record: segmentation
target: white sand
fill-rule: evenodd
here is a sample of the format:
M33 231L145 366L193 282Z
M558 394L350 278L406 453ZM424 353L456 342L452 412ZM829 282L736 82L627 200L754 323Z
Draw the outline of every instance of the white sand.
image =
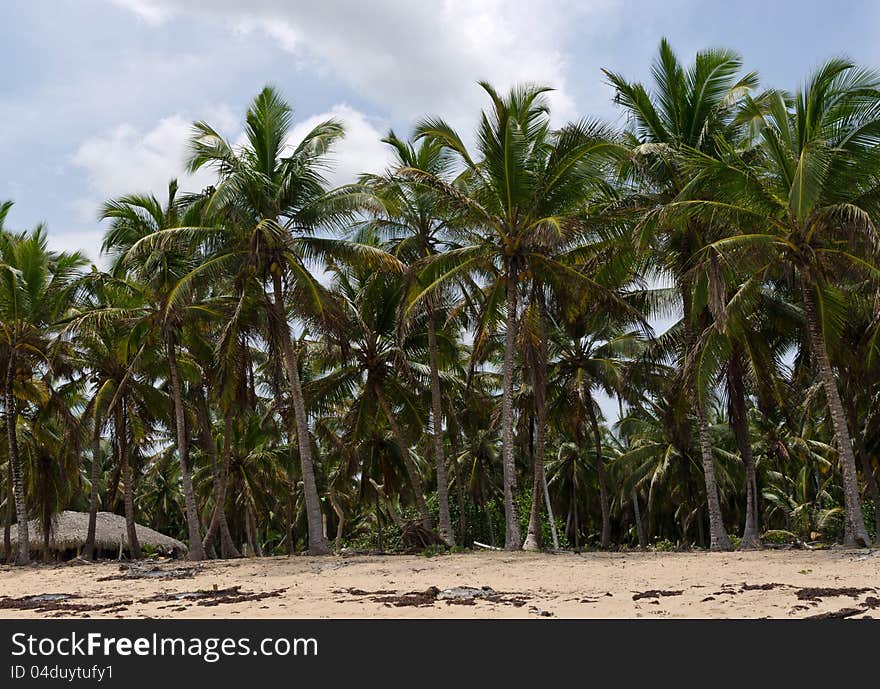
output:
M81 597L68 602L82 604L128 601L114 610L84 612L5 609L0 598L0 617L56 617L60 616L185 618L230 617L274 618L405 617L535 617L541 610L560 618L631 618L635 617L726 618L796 618L863 605L871 597L880 598L880 550L791 551L728 553L587 553L581 554L473 553L427 557L413 556L285 557L204 563L195 578L174 580L96 581L119 573L119 562L74 566L0 567L0 597L16 598L29 595L67 593ZM477 600L475 605L450 605L442 600L420 607L399 607L369 599L389 594L354 595L346 590L406 592L423 591L433 586L442 589L457 586L489 586L506 597L504 601ZM142 602L143 598L162 594L216 588L240 586L243 593L285 589L280 596L254 601L224 603L210 608L192 601ZM870 588L875 590L854 596L823 596L821 601L798 600L797 591L805 587ZM679 594L633 601L633 594L650 590L683 591ZM770 583L784 585L767 590L743 590L743 584L758 585ZM865 609L867 616L880 617L880 608ZM162 567L190 566L181 562L167 562ZM527 601L518 607L510 602L516 597Z

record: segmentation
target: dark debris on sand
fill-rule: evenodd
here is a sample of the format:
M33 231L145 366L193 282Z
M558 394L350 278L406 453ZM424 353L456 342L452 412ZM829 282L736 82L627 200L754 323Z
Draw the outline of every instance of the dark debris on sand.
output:
M674 596L678 596L683 594L683 590L650 590L642 592L637 592L632 596L632 600L635 601L644 599Z

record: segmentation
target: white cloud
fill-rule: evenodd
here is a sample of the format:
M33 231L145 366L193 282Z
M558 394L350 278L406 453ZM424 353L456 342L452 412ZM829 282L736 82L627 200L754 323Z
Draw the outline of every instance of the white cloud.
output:
M88 198L78 199L75 203L83 220L94 220L101 202L111 197L129 193L153 193L162 201L170 178L178 177L182 189L198 190L209 185L213 177L209 171L200 171L194 175L186 173L184 167L184 151L190 132L192 120L176 114L159 121L152 129L145 131L128 124L122 124L101 135L90 138L81 143L70 159L73 164L85 170L91 192Z
M329 156L331 168L325 176L332 187L355 182L359 174L366 172L381 173L391 164L392 158L389 147L380 141L386 132L377 128L365 115L345 104L340 104L333 107L330 111L313 116L297 124L291 133L291 141L294 146L312 129L321 122L333 118L341 122L345 129L345 137L334 146Z
M194 174L185 172L184 156L193 118L179 114L173 114L158 121L151 129L140 129L126 122L82 142L71 157L69 162L85 171L89 187L89 195L75 200L73 205L82 221L94 221L101 203L108 198L129 193L153 193L162 201L170 178L178 178L181 188L188 191L198 191L215 182L211 169L200 170ZM306 133L319 123L331 118L341 121L347 134L334 148L328 158L330 168L326 175L330 184L334 186L355 181L360 172L381 172L391 162L388 147L380 142L384 132L362 113L343 103L335 106L326 112L314 115L296 124L291 133L291 144L296 145ZM199 116L238 144L243 143L243 134L238 123L242 120L225 104Z
M236 0L125 0L121 3L150 20L185 12L217 16L239 31L261 31L298 58L315 60L365 98L390 111L393 116L413 119L425 113L443 115L457 124L471 126L477 108L485 106L485 98L474 82L484 78L502 89L522 80L546 83L558 89L551 99L556 110L554 119L562 120L575 114L575 105L567 91L567 63L562 47L579 20L619 10L620 0L517 2L509 0L447 0L429 5L403 0L374 0L368 3L354 3L343 0L326 0L320 3L292 3L281 0L250 0L246 5Z

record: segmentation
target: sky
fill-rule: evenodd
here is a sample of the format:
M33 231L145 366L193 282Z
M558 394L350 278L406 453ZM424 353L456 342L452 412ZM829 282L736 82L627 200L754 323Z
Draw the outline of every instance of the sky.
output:
M581 117L598 117L620 125L625 124L600 71L603 67L646 82L658 43L665 35L685 62L703 47L729 47L742 54L746 68L759 71L765 85L795 89L819 62L842 53L870 67L880 67L880 2L813 1L615 0L433 0L372 0L368 2L271 0L5 0L0 37L0 200L15 201L6 225L19 231L45 221L53 249L82 251L97 261L103 228L97 217L101 202L116 195L149 191L162 198L169 179L177 176L185 190L200 190L211 182L210 174L185 175L183 168L184 148L193 120L206 120L234 141L241 137L241 122L249 101L266 83L276 85L295 109L298 133L331 116L342 120L349 134L334 153L333 184L351 181L361 171L382 171L389 154L379 139L391 128L403 136L425 115L440 115L465 132L473 130L486 97L476 82L485 79L502 88L523 80L551 85L554 124Z

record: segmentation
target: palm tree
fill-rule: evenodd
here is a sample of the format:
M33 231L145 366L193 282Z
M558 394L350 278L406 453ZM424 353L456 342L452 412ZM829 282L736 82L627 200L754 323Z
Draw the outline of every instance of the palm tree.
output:
M410 429L422 428L422 419L413 389L417 379L417 363L412 358L417 344L413 335L399 342L397 327L397 318L406 287L397 275L363 268L357 270L332 267L331 272L334 290L342 310L339 326L326 331L329 372L310 383L311 398L318 401L322 412L331 411L334 404L347 400L349 425L354 429L352 441L371 437L377 415L390 429L408 478L423 526L429 530L433 529L420 472L410 452L413 434L405 431L401 421Z
M642 180L641 188L647 190L646 208L669 203L687 187L689 178L681 164L681 151L694 148L711 155L722 140L734 140L737 135L734 119L736 103L758 82L755 72L739 77L742 63L738 54L725 50L708 50L697 53L694 63L685 70L665 39L660 44L658 57L652 68L655 90L651 95L642 84L629 82L621 75L605 70L607 78L616 91L616 102L625 108L631 119L634 163L634 174ZM708 218L703 222L642 222L643 247L654 244L657 269L675 279L681 297L684 332L680 359L684 363L692 350L705 310L695 308L693 294L694 282L692 272L694 258L717 230ZM696 419L700 450L705 477L712 549L728 550L731 546L723 523L702 391L692 376L687 384L693 413ZM648 212L647 219L652 220L657 216Z
M465 170L453 184L422 170L406 168L400 171L441 193L446 203L464 217L459 247L427 260L426 286L409 307L437 292L443 285L471 274L486 284L485 319L495 319L495 311L504 303L505 327L501 418L505 517L505 548L515 550L521 547L521 536L513 499L515 479L513 397L517 320L527 281L534 279L540 291L556 288L561 280L576 280L584 291L598 288L584 273L566 264L559 255L576 243L580 230L578 219L593 189L604 186L607 163L618 148L611 140L611 132L597 122L582 121L551 132L545 86L514 87L505 97L498 94L488 83L480 82L492 101L491 109L483 113L477 135L479 159L472 156L457 133L441 119L426 119L417 126L417 138L434 139L454 154ZM535 486L543 484L542 466L536 466ZM538 547L533 539L528 546Z
M811 356L817 368L834 429L844 487L846 523L845 541L866 546L870 543L860 508L857 473L850 432L827 345L838 337L845 316L838 284L842 281L876 280L880 274L874 262L878 238L875 223L880 205L880 155L876 146L880 140L880 74L859 68L845 59L833 59L818 68L804 87L793 96L780 91L770 91L746 103L741 118L755 131L756 144L745 152L731 150L718 159L692 154L687 167L697 176L694 185L700 197L680 200L680 206L697 220L716 213L743 230L739 234L714 241L709 247L730 262L754 274L790 277L799 293Z
M198 508L193 488L189 452L189 439L183 393L184 384L178 358L184 327L187 321L202 314L201 307L196 303L190 281L183 285L181 280L194 270L201 260L198 253L177 247L169 248L150 244L144 240L180 224L181 218L176 200L177 182L173 179L169 185L167 204L163 205L153 196L130 195L109 201L102 208L100 218L112 220L101 248L115 257L113 273L122 278L127 272L144 287L144 302L137 317L163 345L167 367L167 381L173 406L175 438L185 501L189 544L188 555L189 560L201 560L206 558L202 540Z
M29 544L27 503L22 476L18 437L19 412L16 399L22 388L29 385L38 369L51 366L51 350L53 346L53 328L74 300L77 272L86 262L81 254L49 251L45 228L41 224L32 231L15 234L0 230L0 340L6 365L4 388L5 415L11 480L17 519L18 539L17 563L26 564L29 560ZM0 219L5 216L9 206L5 204Z
M236 296L248 295L251 283L264 294L269 344L280 354L294 413L309 531L309 553L326 555L330 551L323 534L320 499L318 495L306 407L300 376L300 361L290 333L289 304L297 304L296 317L325 320L332 308L326 291L309 271L305 259L322 255L334 241L311 237L316 228L340 222L354 205L347 194L327 194L322 174L328 165L326 156L332 145L344 135L342 125L333 119L317 124L300 142L291 142L292 109L271 86L258 93L246 115L246 144L235 148L206 122L196 122L190 143L189 170L213 167L220 178L205 209L209 216L221 219L221 229L201 233L209 238L212 253L199 272L212 275L223 274L230 277ZM194 228L183 228L185 234Z
M99 271L93 266L91 272L81 278L81 295L76 308L72 310L64 332L72 335L75 341L77 368L87 377L91 393L82 413L83 428L91 431L91 455L88 535L83 550L85 558L91 559L94 555L97 514L100 504L100 482L102 451L102 432L107 425L112 426L115 440L115 455L124 486L124 508L129 548L132 558L141 557L135 525L134 503L133 446L137 427L151 428L167 408L167 397L143 375L144 362L157 359L156 348L149 343L150 332L148 319L144 317L145 292L143 286Z
M372 222L388 239L395 255L409 265L441 252L446 243L445 230L453 220L452 215L442 207L442 196L409 177L396 174L396 169L418 170L444 180L448 178L452 165L452 155L436 140L423 139L417 147L398 138L392 131L383 141L393 148L395 158L392 171L384 175L365 175L360 180L379 200L379 212ZM425 300L431 389L431 422L439 512L439 530L441 538L450 546L456 544L449 511L448 482L443 444L441 382L438 362L437 323L439 312L434 296ZM409 279L418 279L416 274Z

